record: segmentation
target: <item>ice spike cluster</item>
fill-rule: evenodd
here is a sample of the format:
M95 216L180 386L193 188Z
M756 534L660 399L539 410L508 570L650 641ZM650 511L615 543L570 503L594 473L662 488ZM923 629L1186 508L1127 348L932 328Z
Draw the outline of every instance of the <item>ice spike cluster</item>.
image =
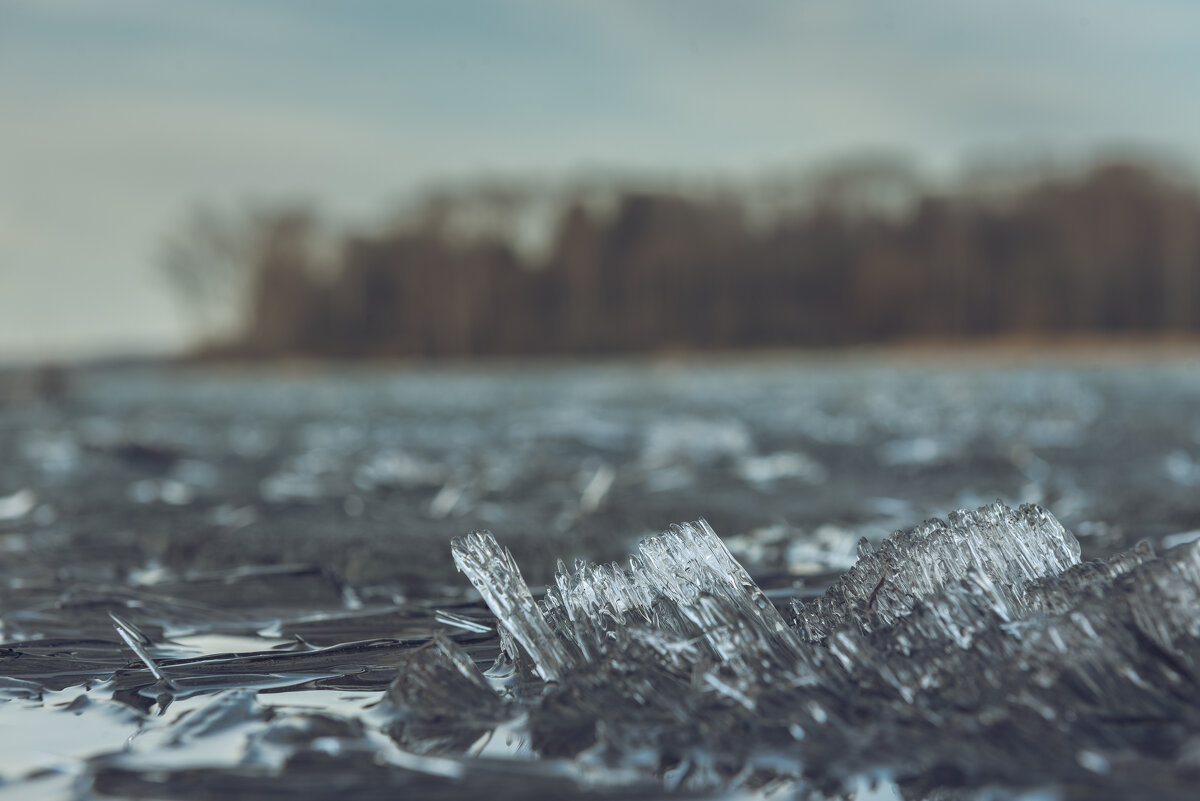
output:
M821 597L779 612L703 520L646 539L628 565L561 564L554 584L535 601L510 554L484 531L453 542L453 556L499 620L504 662L535 681L516 681L502 694L525 713L529 743L539 756L594 763L662 781L667 788L706 792L755 789L765 782L792 782L796 793L844 793L865 775L888 775L907 798L970 798L971 788L1050 789L1065 796L1126 798L1133 789L1169 798L1200 776L1200 543L1191 543L1159 556L1145 543L1105 561L1081 563L1079 543L1048 511L1033 505L1014 510L998 503L898 532L875 549L862 545L858 562ZM461 683L464 661L444 649L428 653Z
M535 603L510 554L487 532L478 532L454 542L454 561L479 589L512 638L526 650L542 678L554 680L575 668L607 658L615 644L632 635L662 647L662 657L675 665L704 658L736 666L770 656L783 660L799 658L806 650L797 635L705 521L675 525L661 535L644 539L627 567L579 562L570 571L560 562L554 585L548 588L541 603Z
M824 596L809 604L794 606L796 624L806 641L818 641L845 627L889 626L909 614L915 601L931 598L964 577L996 594L992 601L1010 612L1022 602L1019 596L1024 583L1043 576L1054 576L1080 562L1080 545L1045 508L1029 505L1015 511L997 503L977 510L952 512L946 521L934 519L892 536L873 553L864 541L860 546L861 558Z

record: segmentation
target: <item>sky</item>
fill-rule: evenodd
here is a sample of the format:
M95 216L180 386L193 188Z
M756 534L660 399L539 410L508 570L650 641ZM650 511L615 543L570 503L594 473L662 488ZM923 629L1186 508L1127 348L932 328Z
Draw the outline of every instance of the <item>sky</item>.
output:
M1033 152L1071 159L1129 145L1200 165L1200 4L1190 0L1085 0L1033 1L677 0L342 0L333 3L302 0L0 0L0 360L61 359L120 353L177 351L195 334L155 263L165 237L198 201L229 208L250 200L307 199L334 219L368 220L429 181L487 176L551 176L603 170L695 176L748 174L867 152L901 153L926 169L946 171L982 154Z

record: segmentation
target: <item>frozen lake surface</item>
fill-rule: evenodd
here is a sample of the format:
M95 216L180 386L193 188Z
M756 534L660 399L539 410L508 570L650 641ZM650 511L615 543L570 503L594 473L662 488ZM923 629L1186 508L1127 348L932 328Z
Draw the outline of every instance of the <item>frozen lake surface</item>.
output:
M553 577L556 559L622 560L642 538L676 522L705 518L777 607L818 595L855 562L861 537L875 543L926 518L1000 501L1046 506L1078 540L1084 559L1112 556L1145 538L1160 552L1200 537L1200 374L1196 363L942 367L876 362L789 361L781 358L692 364L610 363L593 365L335 370L99 370L72 375L68 393L54 400L11 400L0 408L0 723L3 727L0 797L261 797L268 792L303 797L477 796L619 792L663 793L629 766L591 765L587 780L552 761L534 762L522 727L432 745L393 724L411 698L383 697L398 671L421 671L413 651L441 630L483 669L500 653L494 618L452 562L450 539L487 528L510 550L536 595ZM126 633L170 680L160 683L119 635L109 613L129 623ZM710 794L724 785L674 778L681 793ZM1098 769L1107 755L1087 750L1078 758ZM745 780L738 792L783 792ZM875 791L884 798L902 791L884 782Z

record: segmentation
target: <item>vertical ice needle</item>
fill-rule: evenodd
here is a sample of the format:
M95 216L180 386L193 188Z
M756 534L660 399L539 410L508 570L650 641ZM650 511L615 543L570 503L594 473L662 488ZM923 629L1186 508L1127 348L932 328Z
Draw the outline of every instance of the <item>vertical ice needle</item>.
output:
M172 690L175 686L149 654L145 647L150 641L148 637L129 621L109 610L108 613L114 624L115 629L121 638L147 667L153 676L161 683Z

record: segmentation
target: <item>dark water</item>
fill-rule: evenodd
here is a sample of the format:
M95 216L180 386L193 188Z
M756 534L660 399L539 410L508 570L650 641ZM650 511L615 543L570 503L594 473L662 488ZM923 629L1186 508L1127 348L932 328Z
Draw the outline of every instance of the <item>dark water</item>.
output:
M499 651L492 618L450 561L449 538L487 527L511 548L531 584L548 581L558 558L620 559L640 537L675 521L706 518L774 599L812 595L853 562L858 538L878 539L930 516L998 499L1043 504L1080 538L1085 557L1108 555L1146 537L1159 548L1200 536L1200 376L1196 364L950 368L777 360L680 365L364 370L309 373L140 370L79 373L57 400L10 397L0 409L0 726L0 796L20 797L345 797L446 796L578 792L579 776L533 761L518 735L462 745L482 752L482 759L417 757L391 740L379 699L413 652L436 631L446 631L483 667ZM117 634L111 613L132 624L127 633L161 668L160 682Z

